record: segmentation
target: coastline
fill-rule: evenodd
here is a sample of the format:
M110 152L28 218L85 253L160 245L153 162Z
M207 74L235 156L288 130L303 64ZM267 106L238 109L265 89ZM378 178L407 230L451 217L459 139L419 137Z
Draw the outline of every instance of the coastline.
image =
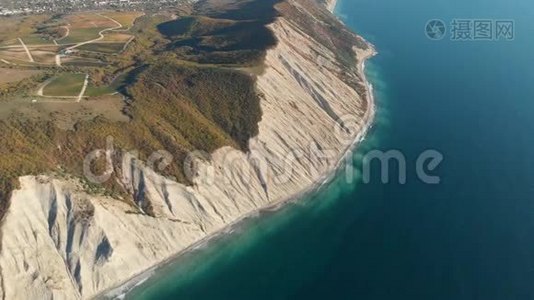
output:
M334 16L335 14L334 12L338 2L338 0L325 0L325 5L329 12L330 11Z
M217 231L203 238L168 258L138 274L133 276L114 288L108 289L92 297L95 299L123 299L131 291L135 288L151 278L156 272L169 264L179 259L183 256L207 245L218 238L227 234L230 234L245 221L252 218L261 217L264 213L277 211L289 203L297 202L331 182L348 157L352 155L355 148L363 141L374 121L376 110L376 106L373 91L373 85L369 82L365 72L365 62L378 54L373 45L358 35L358 37L362 38L368 46L370 50L358 60L357 68L363 79L366 89L367 108L363 120L363 125L361 129L354 137L353 142L346 147L342 152L333 168L326 171L313 183L306 188L276 202L257 209L241 217ZM327 3L328 10L333 14L337 1L337 0Z
M180 265L195 262L198 252L219 250L219 246L234 241L238 232L254 230L252 223L263 222L292 211L295 206L317 205L308 200L330 190L329 179L341 183L345 166L351 167L356 156L348 156L347 150L363 139L371 121L373 108L362 72L364 59L372 56L372 48L328 11L324 3L317 0L288 0L275 7L279 15L263 25L277 42L264 49L261 71L250 74L262 113L257 133L249 142L250 151L244 152L234 147L226 146L213 150L210 160L197 159L192 166L191 184L185 184L157 172L163 165L151 166L151 162L136 157L136 153L121 148L123 155L117 158L116 180L132 197L119 199L89 185L80 177L59 173L19 176L19 185L10 197L10 206L1 226L2 242L6 249L0 252L0 265L4 278L0 293L5 298L27 298L90 299L123 292L154 274L150 280L125 296L129 298L149 290L158 293L159 285L169 280L177 282L172 272L181 270ZM186 253L210 242L209 246L188 254ZM153 274L154 270L163 265L163 269ZM337 163L343 168L335 172ZM343 13L338 6L338 17ZM308 4L310 9L302 10Z

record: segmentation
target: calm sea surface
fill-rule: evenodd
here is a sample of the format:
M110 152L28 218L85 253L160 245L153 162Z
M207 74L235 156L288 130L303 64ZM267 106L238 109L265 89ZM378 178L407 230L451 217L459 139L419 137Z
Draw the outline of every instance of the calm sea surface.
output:
M375 44L381 54L368 63L368 75L375 88L379 110L375 126L356 154L354 164L359 168L361 156L371 150L400 150L407 157L407 184L382 184L376 171L371 184L349 183L341 175L319 192L278 212L245 222L234 234L224 237L168 266L153 278L126 296L132 299L228 300L328 299L534 299L534 2L530 0L341 0L336 11L346 24ZM453 19L514 20L516 38L512 41L451 41ZM442 178L439 185L422 184L415 175L415 159L426 149L435 149L443 154L444 160L434 172ZM431 19L442 19L447 27L445 39L437 41L427 39L424 25Z

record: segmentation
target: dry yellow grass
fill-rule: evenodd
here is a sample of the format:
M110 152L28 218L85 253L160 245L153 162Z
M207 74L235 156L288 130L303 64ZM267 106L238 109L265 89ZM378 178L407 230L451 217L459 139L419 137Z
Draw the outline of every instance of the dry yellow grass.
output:
M30 49L33 57L34 59L37 63L46 64L51 64L51 65L55 64L55 57L59 51L60 48L56 46L40 46L42 47L38 47L32 48Z
M48 84L44 87L43 92L45 96L60 97L74 97L78 95L82 89L83 84L85 79L85 74L64 73L58 76L57 76Z
M24 70L18 69L0 68L0 85L3 84L17 82L35 75L39 74L41 71L35 70Z
M115 33L109 33L104 35L104 39L101 40L101 42L108 42L121 43L125 43L129 41L133 36L129 34L123 33L113 32Z
M22 38L30 35L34 33L36 25L45 21L51 18L47 15L30 15L32 16L12 17L0 17L0 43L7 42L18 38Z
M139 12L126 12L128 11L122 12L111 11L109 12L105 12L101 14L109 17L115 20L120 23L123 27L128 28L130 28L133 24L135 20L139 17L143 15L143 13Z
M103 62L97 59L84 57L76 56L66 56L68 57L64 57L61 59L64 64L70 63L77 64L87 64L85 63L92 64L99 64Z
M73 44L91 40L95 39L99 37L99 32L106 29L117 27L117 24L111 20L96 13L78 13L76 14L69 15L64 18L68 24L69 31L69 35L60 41L58 42L61 44Z
M20 62L29 62L29 60L28 56L26 52L23 48L12 48L8 49L0 50L0 59L4 59L8 61L17 63Z
M7 40L0 42L0 47L13 46L20 45L20 43L18 39L10 39L12 40Z
M32 55L35 61L35 62L43 64L48 64L52 65L56 63L55 62L56 52L37 50L32 50Z
M69 27L71 31L76 29L99 28L109 28L117 25L112 21L95 13L78 13L70 15L65 18L70 25Z
M131 120L121 112L124 107L124 102L121 96L117 95L107 95L109 96L95 97L88 99L84 99L79 103L71 100L48 98L42 98L36 97L37 102L34 103L28 100L16 100L8 102L4 102L2 108L0 108L0 120L4 120L17 113L22 118L36 120L38 119L52 122L61 129L66 130L71 130L77 122L89 121L99 116L103 117L114 122L128 123Z

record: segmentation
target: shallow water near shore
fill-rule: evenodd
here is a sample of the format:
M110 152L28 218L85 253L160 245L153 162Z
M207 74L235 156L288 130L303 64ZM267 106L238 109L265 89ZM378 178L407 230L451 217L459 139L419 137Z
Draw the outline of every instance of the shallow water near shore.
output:
M276 211L243 222L232 234L221 236L204 247L185 255L158 271L156 275L127 295L126 299L233 299L534 299L534 161L530 156L534 151L534 68L534 38L534 2L527 0L491 1L355 0L341 0L336 11L346 24L375 44L380 54L367 63L367 74L374 87L378 108L375 125L354 156L355 169L361 170L361 156L373 149L402 151L407 159L407 184L389 183L380 183L379 166L373 166L372 183L348 182L342 173L316 193ZM449 22L456 18L514 19L516 35L514 41L431 41L424 34L426 21L435 18ZM439 185L426 185L415 177L415 159L426 149L435 149L443 154L444 160L434 173L442 177Z

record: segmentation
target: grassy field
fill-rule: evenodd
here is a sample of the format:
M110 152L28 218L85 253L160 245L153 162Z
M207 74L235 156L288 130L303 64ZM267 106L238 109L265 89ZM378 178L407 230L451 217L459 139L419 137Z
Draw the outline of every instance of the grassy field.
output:
M50 16L46 15L32 15L30 16L4 17L0 17L0 43L7 42L19 38L24 38L35 34L37 25L50 19Z
M95 13L79 13L70 15L64 18L68 25L70 32L68 36L60 41L62 45L63 44L77 43L91 40L95 39L99 37L99 32L105 29L111 28L117 26L117 24L110 20L106 18Z
M110 95L116 92L111 86L99 86L89 85L86 91L85 96L90 97L97 97L106 95Z
M66 96L70 96L74 97L78 96L83 86L86 74L78 74L66 73L58 76L44 88L43 93L44 96L59 96L57 97Z
M110 33L106 33L104 36L104 39L101 40L101 42L110 42L125 43L129 41L133 36L134 35L123 33L114 32Z
M0 59L4 59L11 62L19 63L21 62L26 63L30 62L27 54L23 48L11 48L4 50L0 50Z
M4 17L0 18L0 46L20 46L19 37L27 46L38 45L53 45L53 38L39 29L41 29L52 20L50 16L46 15L33 15L35 16L15 17Z
M15 64L27 65L31 65L29 58L20 41L21 39L29 49L36 63L49 64L55 64L54 57L58 48L50 49L44 49L50 46L54 47L53 39L48 35L40 31L45 26L54 18L46 15L35 15L37 16L13 17L6 17L0 18L0 49L0 58ZM41 49L36 49L37 46Z
M16 44L16 46L20 45L20 41L19 43L18 39L9 39L11 40L7 40L0 42L0 47L11 46L15 46Z
M109 17L115 20L121 24L124 28L129 28L133 25L135 20L142 15L144 14L140 12L105 12L101 14Z
M117 27L116 23L102 16L95 13L79 13L66 16L62 18L45 15L41 15L18 17L0 17L0 46L18 44L17 38L21 38L27 45L53 45L53 41L66 33L65 26L69 28L69 36L59 41L62 44L70 44L82 42L98 38L98 33L103 30L108 28ZM109 13L120 19L116 21L128 23L128 28L139 13Z
M32 54L34 58L35 62L43 64L52 65L56 64L55 63L56 52L44 51L32 51Z
M24 70L18 69L0 68L0 86L3 84L17 82L41 73L41 71L35 70Z
M109 27L96 27L94 28L72 28L71 27L69 36L68 36L57 43L64 44L73 44L87 41L95 39L99 37L99 32Z
M35 34L31 34L26 36L20 37L27 46L36 45L54 45L53 41L49 39L43 38L42 36Z
M92 44L87 44L82 46L77 49L81 50L95 52L103 53L108 54L112 54L120 52L124 47L125 43L90 43Z
M32 48L31 51L33 57L35 61L39 63L48 64L52 65L55 64L55 57L56 55L59 51L59 47L55 46L44 46L42 47L36 48Z
M62 65L67 66L71 66L84 67L82 66L91 67L102 67L107 65L107 64L103 62L96 59L90 58L81 57L73 56L70 56L62 58Z
M99 28L107 28L114 27L117 25L112 21L95 13L78 13L69 15L65 19L70 25L70 29L78 29Z
M88 85L85 95L89 97L96 97L113 94L119 92L132 83L131 81L137 76L131 74L136 74L141 71L129 70L115 76L113 81L109 84L106 84L98 86L92 83Z

